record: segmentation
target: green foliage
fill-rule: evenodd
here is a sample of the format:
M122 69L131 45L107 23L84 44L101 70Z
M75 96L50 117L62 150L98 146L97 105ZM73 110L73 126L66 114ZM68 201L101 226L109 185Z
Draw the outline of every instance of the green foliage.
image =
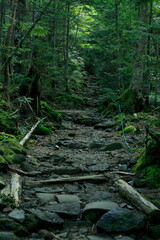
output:
M34 133L40 135L50 135L52 133L52 129L50 128L45 127L41 125L42 126L38 126L35 130Z
M61 120L61 115L56 111L49 106L46 102L42 101L40 103L41 108L41 112L42 116L47 116L51 121L60 122L61 122L62 118Z
M60 103L64 109L65 107L69 108L74 107L79 108L83 106L85 101L85 98L79 97L78 95L72 94L63 93L59 93L56 99L56 103Z

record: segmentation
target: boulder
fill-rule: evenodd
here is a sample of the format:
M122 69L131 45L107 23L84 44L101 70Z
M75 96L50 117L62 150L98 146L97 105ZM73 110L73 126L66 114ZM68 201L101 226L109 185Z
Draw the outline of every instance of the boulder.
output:
M100 218L96 225L97 225L97 227L106 231L107 232L126 232L132 230L138 230L142 229L145 225L145 217L134 212L130 210L123 208L117 208L106 213Z

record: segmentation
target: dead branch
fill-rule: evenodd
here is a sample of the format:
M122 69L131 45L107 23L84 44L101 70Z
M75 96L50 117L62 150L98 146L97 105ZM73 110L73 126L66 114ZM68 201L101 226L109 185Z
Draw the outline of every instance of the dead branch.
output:
M21 145L23 146L28 140L31 136L33 132L36 128L46 117L42 119L37 122L31 129L27 134L20 142Z
M62 182L69 182L84 181L104 181L107 179L103 176L105 175L100 174L102 175L92 175L88 176L74 177L67 178L53 179L48 180L34 181L26 181L25 184L29 186L36 185L51 184Z

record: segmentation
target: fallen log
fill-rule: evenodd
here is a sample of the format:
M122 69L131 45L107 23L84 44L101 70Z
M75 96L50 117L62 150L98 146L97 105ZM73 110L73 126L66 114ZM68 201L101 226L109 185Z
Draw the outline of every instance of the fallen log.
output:
M160 209L158 208L153 204L146 199L131 186L124 181L120 179L116 181L115 180L114 185L119 189L119 193L121 194L131 201L132 204L138 209L144 213L148 215L152 213L154 211L159 211L160 214Z
M11 182L3 189L2 190L0 194L1 198L1 202L2 202L4 198L5 199L7 203L7 198L8 200L12 199L13 201L13 205L14 203L15 207L18 207L20 202L21 191L22 187L22 183L20 175L19 175L16 173L11 173L12 177L11 178Z
M37 127L46 117L42 119L37 122L26 135L20 142L20 143L23 147L25 144L31 136L33 132Z
M36 185L36 186L46 184L51 184L63 182L69 182L84 181L104 181L107 179L103 176L105 175L100 174L102 175L92 175L88 176L74 177L66 178L52 179L48 180L34 181L26 181L25 184L29 186Z

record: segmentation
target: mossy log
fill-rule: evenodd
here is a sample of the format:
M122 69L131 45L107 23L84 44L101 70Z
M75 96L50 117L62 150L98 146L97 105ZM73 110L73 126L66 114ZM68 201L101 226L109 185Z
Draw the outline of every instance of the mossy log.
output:
M5 201L6 206L8 202L8 205L11 204L12 204L16 207L18 207L20 202L21 191L22 187L22 183L20 175L19 175L16 173L11 173L12 177L11 178L10 184L9 184L2 190L0 194L1 196L1 201L0 201L2 204L4 200Z
M129 200L130 200L133 205L138 209L147 215L150 215L152 212L157 211L160 213L160 209L147 200L139 193L132 187L124 181L120 179L114 182L114 183L116 187L118 187L120 194L121 194L127 198Z

